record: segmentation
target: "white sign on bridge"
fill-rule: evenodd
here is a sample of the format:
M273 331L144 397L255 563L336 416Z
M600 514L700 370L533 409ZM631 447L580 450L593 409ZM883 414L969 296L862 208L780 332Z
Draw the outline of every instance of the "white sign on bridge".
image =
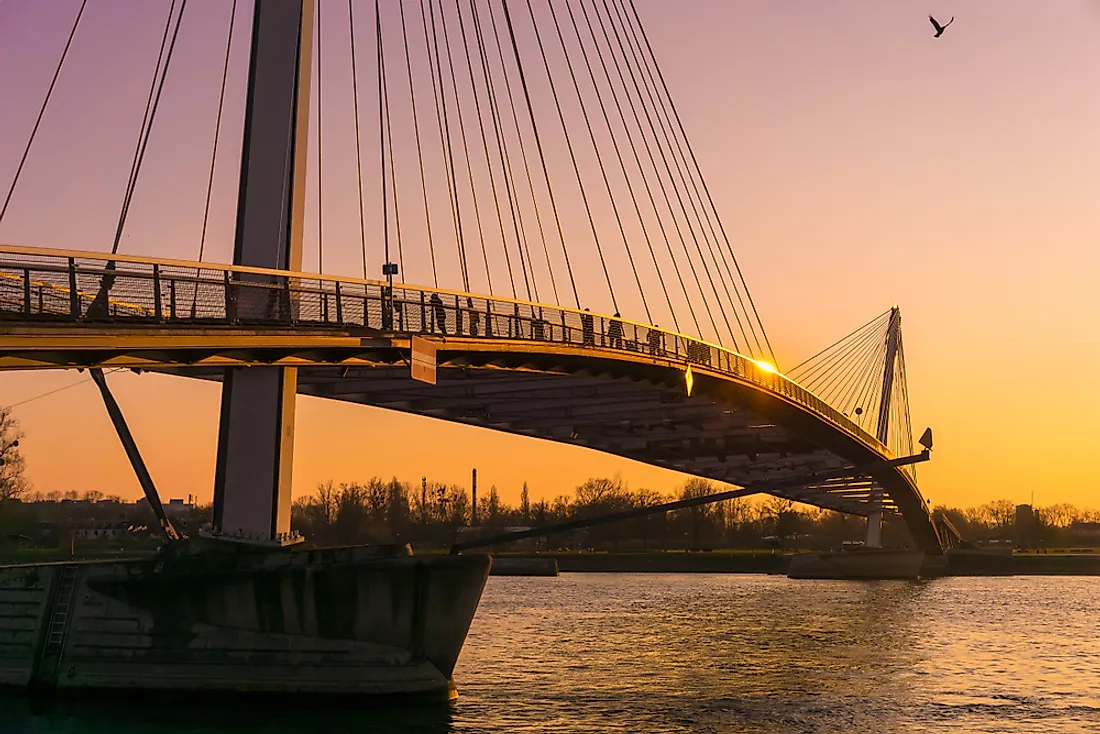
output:
M435 344L425 339L412 335L410 344L411 348L411 375L412 379L436 385L437 357Z

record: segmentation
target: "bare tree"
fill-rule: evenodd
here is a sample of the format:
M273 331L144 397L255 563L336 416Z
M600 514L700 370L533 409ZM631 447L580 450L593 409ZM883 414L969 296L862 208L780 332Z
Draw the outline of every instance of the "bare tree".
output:
M10 408L0 408L0 503L23 496L29 489L30 484L25 475L25 462L18 449L19 441L24 435L20 429L19 424L12 414Z
M702 549L701 542L705 532L705 526L710 524L716 509L714 505L695 505L688 510L691 524L692 547L696 550ZM714 489L710 481L699 477L693 477L685 482L680 492L680 499L693 499L703 497L714 493Z
M488 525L492 526L496 524L501 510L501 504L498 491L495 485L491 485L487 504L488 518Z
M1002 499L988 503L988 514L993 525L1001 529L1009 529L1014 525L1016 504L1010 500Z
M765 501L764 507L766 514L772 522L772 534L782 537L788 535L796 512L795 503L789 499L770 495Z
M524 481L520 496L520 505L519 509L523 522L526 523L530 522L530 517L531 511L528 486Z

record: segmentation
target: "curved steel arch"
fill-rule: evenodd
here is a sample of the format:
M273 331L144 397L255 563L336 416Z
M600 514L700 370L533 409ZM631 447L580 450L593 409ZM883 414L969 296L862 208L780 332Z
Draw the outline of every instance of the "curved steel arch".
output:
M224 366L271 364L300 367L299 392L379 406L575 444L696 475L737 484L894 458L884 445L819 397L765 365L714 344L636 322L550 305L402 285L353 278L94 253L0 246L0 368L17 369L100 366L147 368L213 379ZM853 514L866 514L872 486L885 491L888 509L901 513L920 548L937 551L942 547L930 512L911 475L903 467L886 470L778 495ZM437 387L411 381L405 363L413 334L436 341L440 379ZM92 295L109 273L111 286L107 308L92 312Z

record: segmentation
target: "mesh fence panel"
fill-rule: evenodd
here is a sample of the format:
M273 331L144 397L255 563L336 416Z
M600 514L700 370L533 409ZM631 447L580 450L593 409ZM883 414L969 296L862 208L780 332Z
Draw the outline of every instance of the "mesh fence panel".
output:
M263 273L169 264L109 260L109 256L72 258L24 252L0 252L0 318L11 319L113 320L170 323L198 323L354 326L390 332L551 342L601 350L622 350L704 367L747 380L810 409L884 454L887 448L836 409L797 384L743 356L685 336L611 317L549 306L413 288L399 284L390 287L383 283L310 277L297 274Z

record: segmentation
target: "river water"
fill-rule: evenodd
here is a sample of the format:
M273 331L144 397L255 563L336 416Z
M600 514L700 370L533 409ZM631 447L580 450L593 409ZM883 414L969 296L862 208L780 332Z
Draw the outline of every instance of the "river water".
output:
M0 733L197 734L256 731L272 734L411 732L418 734L453 732L947 732L1100 732L1100 580L1086 577L949 578L918 582L855 582L795 581L776 576L683 574L566 574L556 578L491 577L456 673L461 698L452 704L425 708L327 712L208 708L197 698L192 708L83 703L58 705L43 713L32 713L21 699L0 699Z

